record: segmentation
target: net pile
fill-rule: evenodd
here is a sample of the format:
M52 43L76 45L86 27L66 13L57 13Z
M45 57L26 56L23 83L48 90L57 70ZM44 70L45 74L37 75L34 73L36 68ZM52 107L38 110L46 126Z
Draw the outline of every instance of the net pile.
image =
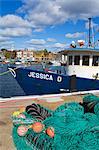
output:
M14 126L13 127L13 139L17 150L99 150L99 98L93 95L88 95L83 98L84 102L81 106L79 103L72 102L74 103L66 103L60 106L54 111L52 111L37 104L33 104L26 107L25 112L20 113L25 115L26 116L22 118L18 118L18 116L14 116L13 119L12 117ZM35 131L32 125L36 123L34 122L40 122L43 126L42 130L39 132ZM20 136L18 133L18 128L22 125L24 125L27 129L24 135ZM90 107L94 110L94 113L90 112L90 108L85 113L86 108L84 108L90 106L89 103L96 103Z

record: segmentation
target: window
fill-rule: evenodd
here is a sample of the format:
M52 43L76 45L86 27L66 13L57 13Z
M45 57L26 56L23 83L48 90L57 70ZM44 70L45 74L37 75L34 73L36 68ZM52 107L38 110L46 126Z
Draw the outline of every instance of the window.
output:
M82 57L83 61L82 60L82 65L89 66L89 56L87 55Z
M93 59L92 66L98 66L99 62L99 56L93 56Z
M69 65L72 65L72 61L73 57L71 56L69 56Z
M74 57L74 65L80 65L80 56L78 55Z

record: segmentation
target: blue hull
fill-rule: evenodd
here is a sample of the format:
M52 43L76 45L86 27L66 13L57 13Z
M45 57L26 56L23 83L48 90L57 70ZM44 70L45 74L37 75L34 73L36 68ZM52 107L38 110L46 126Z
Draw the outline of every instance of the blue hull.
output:
M71 88L71 77L69 76L59 74L51 73L40 71L33 70L24 68L18 68L16 71L16 79L21 87L24 91L26 95L34 95L51 94L64 92L79 91L95 90L99 90L99 80L83 78L76 77L74 85L75 84L74 88L75 89Z
M60 90L63 89L68 90L69 88L69 76L63 76L55 74L49 73L45 73L41 71L35 71L27 69L23 69L19 68L17 71L16 79L26 94L29 95L47 94L54 93L60 93ZM38 78L28 77L28 74L32 71L36 73L43 73L47 75L50 74L51 77L52 75L53 80L49 80L43 79ZM57 82L58 77L62 76L60 77L62 77L62 81L61 82Z

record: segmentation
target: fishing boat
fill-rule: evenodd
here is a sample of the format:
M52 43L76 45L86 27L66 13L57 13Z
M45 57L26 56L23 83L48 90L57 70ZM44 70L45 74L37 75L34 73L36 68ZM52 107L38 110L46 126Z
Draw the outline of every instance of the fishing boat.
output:
M65 49L67 50L61 51L59 53L61 62L65 62L63 66L58 65L56 66L52 65L51 67L47 68L46 67L42 70L30 69L25 67L21 67L17 68L11 67L9 69L12 74L26 94L27 95L49 94L65 92L84 91L95 90L99 90L99 49L92 48L91 45L90 29L91 25L91 20L89 17L89 43L88 48L84 47L85 48L81 48L83 44L81 41L80 46L78 49L75 45L71 45L71 48Z

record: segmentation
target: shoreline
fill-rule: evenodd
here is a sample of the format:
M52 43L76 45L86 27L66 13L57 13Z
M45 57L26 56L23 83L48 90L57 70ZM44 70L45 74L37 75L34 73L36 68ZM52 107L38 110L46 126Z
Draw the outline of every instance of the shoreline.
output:
M3 102L17 100L26 100L36 98L41 98L39 99L43 98L47 98L45 99L54 97L67 96L79 95L88 94L92 94L90 93L95 94L99 93L99 90L91 90L89 91L83 91L75 92L67 93L53 94L40 95L36 95L24 96L16 96L8 98L4 98L0 97L0 103Z

